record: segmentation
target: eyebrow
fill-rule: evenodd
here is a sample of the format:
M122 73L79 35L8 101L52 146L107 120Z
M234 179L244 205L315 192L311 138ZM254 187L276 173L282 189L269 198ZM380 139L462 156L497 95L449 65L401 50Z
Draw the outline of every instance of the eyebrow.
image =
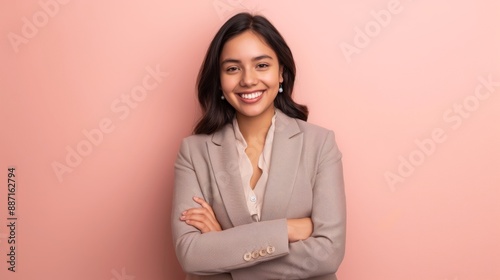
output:
M274 59L271 56L267 55L261 55L256 57L255 57L250 60L255 61L256 61L264 59ZM241 63L241 61L240 60L228 58L228 59L223 60L221 63L221 65L227 63Z

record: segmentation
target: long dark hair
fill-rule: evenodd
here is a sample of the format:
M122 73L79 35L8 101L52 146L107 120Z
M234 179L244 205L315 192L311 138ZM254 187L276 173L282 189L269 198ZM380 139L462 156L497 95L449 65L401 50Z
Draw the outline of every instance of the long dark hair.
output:
M257 15L254 16L248 13L239 13L228 20L219 30L212 41L207 51L205 58L198 75L197 83L198 99L202 109L203 114L196 126L194 130L194 134L210 134L219 130L226 124L233 120L235 113L235 109L226 101L221 100L222 93L220 89L220 55L225 43L231 38L248 30L255 32L261 36L269 46L273 49L277 56L280 64L283 68L283 92L278 94L274 101L274 106L290 117L307 121L308 114L308 110L306 106L294 102L291 96L293 90L296 72L295 64L291 51L283 38L278 31L265 17Z

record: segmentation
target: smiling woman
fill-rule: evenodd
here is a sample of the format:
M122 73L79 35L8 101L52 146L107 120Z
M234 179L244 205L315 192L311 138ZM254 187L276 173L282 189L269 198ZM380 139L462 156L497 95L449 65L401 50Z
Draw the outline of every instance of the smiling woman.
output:
M293 90L296 69L292 53L282 36L268 20L260 16L253 16L243 13L235 16L227 21L218 32L209 47L198 77L198 98L204 114L195 129L195 134L209 134L218 130L228 123L232 121L236 111L228 102L221 102L223 74L240 69L238 78L243 74L252 74L240 65L228 66L223 63L228 62L241 64L242 60L235 57L229 57L229 51L237 52L235 41L240 42L245 38L247 42L259 38L251 45L258 48L251 55L244 52L238 55L249 56L253 59L264 59L266 55L276 60L272 62L279 65L279 74L275 66L275 78L279 77L282 92L274 101L275 106L290 117L296 118L306 121L308 113L306 106L295 103L291 97ZM240 46L241 50L245 51L244 46ZM269 53L258 53L264 50ZM227 56L222 58L223 54Z
M172 229L176 254L189 279L336 279L336 272L344 256L345 242L345 199L341 157L332 131L307 123L307 107L294 102L292 96L295 74L295 66L292 54L281 35L265 17L241 13L228 20L221 28L210 45L198 77L198 98L204 113L193 134L183 140L175 166L175 185L172 216Z
M251 31L245 31L245 32L227 41L223 48L221 56L221 69L220 73L221 87L225 98L229 103L237 112L238 118L249 117L257 117L261 116L270 120L274 112L274 108L273 104L278 92L280 85L283 81L282 73L283 71L273 50L264 43L260 36Z

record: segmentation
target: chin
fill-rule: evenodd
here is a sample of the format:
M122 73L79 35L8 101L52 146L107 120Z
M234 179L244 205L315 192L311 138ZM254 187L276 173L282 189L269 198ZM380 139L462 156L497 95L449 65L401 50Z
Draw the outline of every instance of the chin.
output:
M267 112L270 108L268 107L266 108L246 108L241 110L237 110L239 114L243 115L247 117L256 117L261 115ZM273 105L272 107L271 105L270 107L274 109Z

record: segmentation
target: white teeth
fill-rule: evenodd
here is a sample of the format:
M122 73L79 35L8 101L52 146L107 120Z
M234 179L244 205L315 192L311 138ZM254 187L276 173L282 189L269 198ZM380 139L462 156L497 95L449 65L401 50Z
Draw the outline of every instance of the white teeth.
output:
M260 92L256 92L248 94L241 94L241 97L245 99L254 99L262 95L263 91L258 91Z

